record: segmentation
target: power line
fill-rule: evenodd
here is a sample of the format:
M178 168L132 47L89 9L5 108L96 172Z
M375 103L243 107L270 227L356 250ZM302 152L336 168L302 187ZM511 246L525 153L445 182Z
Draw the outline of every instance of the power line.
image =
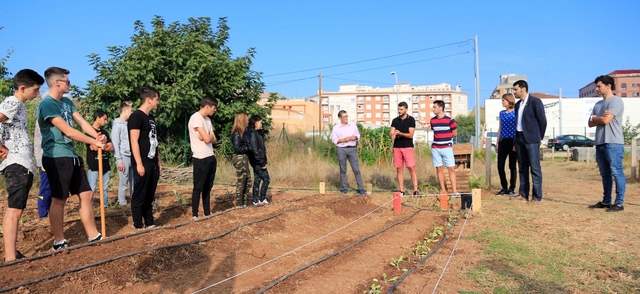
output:
M379 57L363 60L345 63L327 66L293 71L274 74L268 75L264 75L264 77L285 75L304 72L311 71L315 71L329 68L333 68L343 66L356 64L384 59L400 56L422 52L455 45L459 45L459 47L465 46L472 43L474 41L471 39L465 40L447 44L426 48L421 49L408 52L401 53L385 56Z
M365 83L374 84L395 85L393 84L395 83L381 82L370 81L360 80L349 79L330 77L324 77L330 79L331 79L348 81Z
M465 51L467 52L464 52L453 54L436 57L432 58L414 61L410 62L402 63L391 65L372 68L360 70L346 72L335 74L327 75L322 76L324 77L332 77L334 76L348 74L375 70L394 67L404 65L414 64L417 63L429 61L446 58L465 54L470 53L470 51Z
M277 81L268 83L264 83L268 86L274 86L291 83L299 81L313 79L315 79L319 76L315 75L317 76L312 76L303 78L287 80Z
M323 75L323 77L328 78L334 78L336 76L367 71L369 71L400 66L404 65L408 65L418 63L435 60L447 58L466 54L471 52L467 51L465 52L457 53L425 59L395 64L365 69L346 72L328 75ZM285 80L266 83L266 86L274 86L292 83L305 80L314 79L319 76L313 76L297 79ZM383 84L389 84L387 83L380 83Z

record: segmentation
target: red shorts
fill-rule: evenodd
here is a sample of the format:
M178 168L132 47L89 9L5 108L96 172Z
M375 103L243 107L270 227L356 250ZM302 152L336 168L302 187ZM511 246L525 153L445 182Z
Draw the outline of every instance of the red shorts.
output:
M416 164L414 152L414 148L413 147L409 147L407 148L393 148L393 152L394 166L397 168L402 168L404 165L408 168L415 167Z

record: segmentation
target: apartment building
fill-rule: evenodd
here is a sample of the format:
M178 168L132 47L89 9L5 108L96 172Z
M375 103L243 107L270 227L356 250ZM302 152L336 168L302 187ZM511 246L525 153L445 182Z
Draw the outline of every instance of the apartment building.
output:
M526 75L508 74L501 74L500 77L500 82L494 89L489 99L501 99L505 93L512 93L513 85L516 81L521 80L527 81Z
M615 85L614 95L616 95L622 98L627 98L640 97L640 69L633 69L631 70L615 70L608 74L614 79ZM579 98L590 97L599 97L598 93L597 93L595 84L592 80L589 84L579 90Z
M430 118L434 116L432 112L432 103L436 100L443 100L445 104L445 110L446 114L454 117L460 114L468 114L468 94L463 92L459 86L452 88L451 84L444 83L433 85L415 86L408 83L400 83L392 87L382 88L355 84L341 85L337 92L323 91L321 101L323 120L324 124L331 125L338 122L337 113L341 110L346 110L350 115L349 120L369 127L382 126L389 126L393 118L397 117L397 103L404 101L409 105L409 114L415 118L417 123L417 128L428 126ZM317 95L309 97L317 102Z

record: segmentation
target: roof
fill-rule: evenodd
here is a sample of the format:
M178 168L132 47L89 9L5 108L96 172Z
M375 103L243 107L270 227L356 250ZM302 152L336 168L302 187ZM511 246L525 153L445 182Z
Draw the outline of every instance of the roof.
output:
M537 92L533 92L528 94L540 98L559 98L558 96L550 94L543 93Z
M629 74L640 74L640 69L631 69L627 70L615 70L608 74L610 75L614 75Z

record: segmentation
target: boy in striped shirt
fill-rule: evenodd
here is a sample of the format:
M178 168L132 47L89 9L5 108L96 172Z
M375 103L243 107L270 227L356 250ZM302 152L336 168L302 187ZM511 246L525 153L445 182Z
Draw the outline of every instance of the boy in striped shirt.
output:
M455 161L453 153L452 142L453 137L457 136L457 125L454 119L446 115L444 111L445 105L444 101L440 100L435 100L432 107L435 115L430 121L431 128L434 132L434 139L432 145L432 161L433 165L437 170L437 175L441 190L442 191L446 192L446 188L445 184L443 166L447 167L453 190L453 194L457 194L455 170Z

